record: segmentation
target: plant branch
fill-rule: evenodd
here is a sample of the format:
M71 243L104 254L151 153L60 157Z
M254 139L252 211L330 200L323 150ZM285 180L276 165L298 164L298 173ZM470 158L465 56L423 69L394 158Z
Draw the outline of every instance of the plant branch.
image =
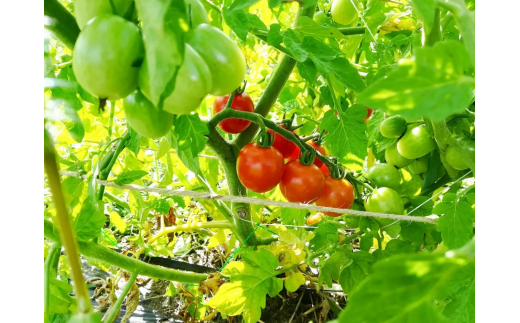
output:
M106 168L100 170L99 179L103 180L107 179L120 154L126 146L126 144L130 137L130 133L128 132L127 132L120 141L114 153L110 162ZM101 185L98 192L98 200L102 201L104 194L105 190L105 186Z
M78 242L79 250L84 256L107 263L130 272L135 272L141 275L159 279L190 283L198 283L206 279L209 277L205 274L186 272L162 267L149 264L127 256L120 254L99 245L94 242ZM44 219L44 237L55 242L59 242L60 238L55 235L52 222Z
M80 258L77 248L77 243L69 213L67 207L61 184L60 176L58 166L57 155L51 137L47 130L44 130L44 168L47 175L49 186L52 194L52 198L56 209L56 218L60 231L61 241L63 244L71 270L71 274L74 281L74 288L78 303L78 313L90 313L92 309L87 287L83 276Z
M114 322L116 318L120 313L121 306L125 298L129 292L135 281L138 275L136 271L135 272L131 274L131 276L126 284L123 289L121 294L117 299L115 303L111 306L105 315L103 322L105 322L109 323Z
M61 250L61 244L55 242L51 247L48 255L45 261L44 266L44 320L46 323L49 319L50 313L50 290L51 280L56 278L59 261Z
M323 250L310 255L307 259L309 260L309 262L316 258L325 254L329 251L347 244L348 243L356 239L364 234L364 232L360 231L346 237L344 240L340 241L333 246L329 248Z
M57 0L44 0L44 15L51 18L51 23L45 26L45 28L52 32L57 39L70 49L73 50L75 42L79 35L80 30L75 18L70 11L69 11Z

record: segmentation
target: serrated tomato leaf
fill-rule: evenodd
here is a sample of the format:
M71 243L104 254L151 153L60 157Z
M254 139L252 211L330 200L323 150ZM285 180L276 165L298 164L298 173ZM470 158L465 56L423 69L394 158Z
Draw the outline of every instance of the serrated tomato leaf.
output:
M474 235L473 223L475 215L475 211L472 206L465 197L458 199L455 193L447 193L444 197L442 202L436 205L433 212L441 217L438 219L437 230L441 232L441 233L444 244L451 249L455 249L464 246Z
M78 240L81 241L87 241L92 239L99 235L100 231L104 224L106 220L106 218L103 212L100 212L97 206L93 205L90 199L86 199L83 203L80 212L76 216L74 220L74 230Z

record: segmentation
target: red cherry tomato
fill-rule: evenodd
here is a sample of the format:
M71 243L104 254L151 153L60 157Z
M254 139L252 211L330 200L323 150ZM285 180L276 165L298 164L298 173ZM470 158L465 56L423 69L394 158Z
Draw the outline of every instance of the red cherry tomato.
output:
M339 208L343 208L347 209L351 207L354 201L354 191L353 187L349 181L342 179L343 180L336 179L330 176L325 177L324 187L320 198L316 201L316 205L321 206ZM323 212L327 215L334 217L340 216L340 213L330 212Z
M326 176L330 175L330 171L328 167L324 164L320 167L320 169L324 175L325 176Z
M367 115L363 120L363 122L365 122L369 119L370 119L373 114L374 110L367 107L364 108L367 109L368 113L367 111Z
M324 147L315 144L314 141L310 140L306 142L308 144L315 148L320 154L324 156L326 155L326 151ZM299 158L300 150L297 146L295 150L289 157L289 161L298 159ZM316 156L313 163L319 168L324 164L322 163L324 162L320 161Z
M317 213L313 215L310 215L307 219L307 225L311 226L316 224L320 222L322 219L323 214L321 213Z
M287 158L291 156L291 155L297 147L294 143L288 140L284 137L281 135L277 133L275 133L274 141L272 147L273 147L280 151L284 158ZM272 134L274 132L270 129L268 129L268 132ZM282 124L281 127L285 129L285 128ZM294 133L294 130L290 132Z
M218 126L225 132L233 134L237 134L242 132L247 129L251 122L247 120L232 118L221 121ZM231 107L233 110L249 112L254 112L254 106L253 102L249 96L244 92L241 94L236 94L233 100ZM224 109L229 99L230 95L216 97L213 107L213 114L216 114Z
M261 148L255 143L251 143L242 148L238 155L237 162L237 173L240 181L245 187L254 192L261 193L266 192L274 188L280 181L282 177L284 169L284 161L283 157L279 151L273 147L265 148Z
M324 184L324 177L320 170L316 165L312 164L308 166L302 165L299 160L293 160L286 163L280 184L280 189L283 196L290 202L297 202L307 204L314 202L319 198L322 192Z

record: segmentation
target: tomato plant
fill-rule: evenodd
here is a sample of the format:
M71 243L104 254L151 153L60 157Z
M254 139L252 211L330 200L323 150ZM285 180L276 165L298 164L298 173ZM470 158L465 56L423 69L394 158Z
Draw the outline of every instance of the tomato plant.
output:
M247 129L251 123L249 120L231 118L223 121L219 123L219 127L225 132L229 133L234 134L240 133ZM250 97L244 92L235 96L231 105L231 109L239 111L254 112L254 104ZM217 97L214 102L213 109L213 113L216 114L223 110L226 106L229 100L230 95L226 95L221 97Z
M210 321L279 322L316 320L322 322L415 322L426 317L429 322L474 323L475 183L475 56L474 1L383 1L319 0L315 1L163 0L67 1L45 0L44 69L44 238L44 322L101 321L99 311L110 304L104 322L128 321L136 307L152 292L158 297L175 296L178 306L155 308L187 322ZM107 280L82 280L84 264L102 269ZM126 305L125 317L118 318L122 300ZM86 283L97 287L92 300ZM338 208L325 213L324 207Z
M284 169L284 159L280 152L273 147L262 148L255 143L251 143L246 146L239 152L237 160L237 169L238 177L243 185L254 192L261 193L266 192L274 188L281 180Z

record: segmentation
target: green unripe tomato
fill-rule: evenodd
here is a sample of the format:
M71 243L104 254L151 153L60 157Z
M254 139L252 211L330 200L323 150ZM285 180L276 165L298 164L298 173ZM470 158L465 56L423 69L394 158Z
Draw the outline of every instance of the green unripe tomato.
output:
M93 18L97 16L105 14L123 16L126 12L133 0L113 0L116 11L114 13L109 0L74 0L74 11L77 23L80 29L83 29L88 22Z
M383 136L389 138L398 138L406 132L407 128L407 121L403 117L399 116L393 116L385 119L380 125L380 131Z
M348 25L355 21L358 17L358 13L354 4L357 6L359 0L353 0L351 3L351 0L333 0L331 8L331 15L333 20L338 23L344 25Z
M207 12L202 3L198 0L185 0L185 4L188 16L189 17L191 18L191 27L194 28L199 25L203 23L204 23L208 24L209 22ZM190 15L191 12L191 17Z
M390 188L383 187L375 189L372 193L366 200L364 204L366 211L371 212L393 214L402 215L404 212L404 206L401 197L398 192Z
M184 61L179 70L176 80L174 90L164 101L163 109L172 114L188 114L192 111L196 110L200 105L202 101L208 93L211 87L211 74L207 65L197 52L190 46L186 44ZM151 91L149 81L148 68L146 58L139 73L139 86L144 95L151 100Z
M111 100L116 100L125 97L137 88L139 68L132 66L136 61L144 56L144 47L141 35L136 25L118 16L108 15L102 15L90 20L77 39L73 53L73 70L79 84L87 91L96 97Z
M167 134L171 128L173 123L173 115L167 112L156 109L152 103L138 90L126 97L123 102L126 119L129 126L138 133L146 137L154 139L159 138Z
M388 147L385 151L385 158L387 163L394 166L401 168L403 168L411 164L413 161L412 159L408 159L404 157L400 154L399 153L397 149L397 145L396 145Z
M326 24L330 24L330 20L328 16L323 11L320 11L316 12L313 18L314 21L320 25Z
M398 142L397 147L399 153L404 157L410 159L416 159L426 155L436 148L436 143L430 136L428 131L423 124L415 127L408 127L407 131L403 136Z
M419 175L424 173L428 170L429 164L429 156L426 155L413 161L408 167L409 171L415 174Z
M446 160L448 164L454 168L459 170L463 170L469 168L469 167L466 163L461 155L456 149L449 145L446 150ZM459 142L461 143L463 149L468 156L474 160L475 160L475 142L471 140L464 140Z
M389 164L385 163L381 163L373 166L366 171L365 177L369 179L376 187L389 187L394 189L398 189L400 184L401 178L399 171L393 166Z
M210 94L218 96L229 94L241 85L246 73L246 60L239 46L225 34L220 30L207 24L201 24L189 33L187 42L203 59L209 68L212 79Z

